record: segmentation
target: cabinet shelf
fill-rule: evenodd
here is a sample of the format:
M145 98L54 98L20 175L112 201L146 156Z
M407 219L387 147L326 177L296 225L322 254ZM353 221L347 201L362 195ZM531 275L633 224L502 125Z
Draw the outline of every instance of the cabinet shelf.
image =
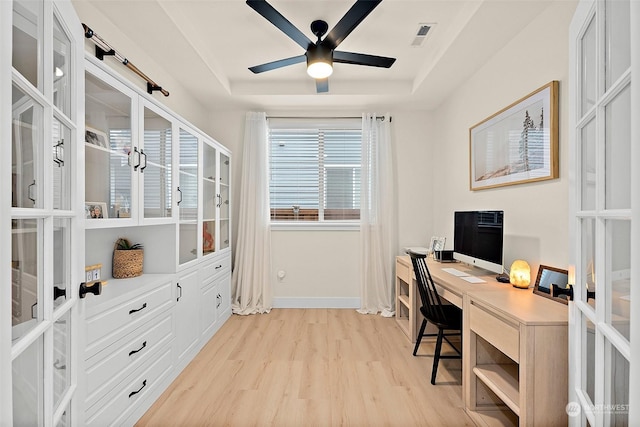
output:
M402 303L404 306L408 308L410 304L408 295L398 295L398 301Z
M216 182L214 178L210 178L204 177L201 179L205 182L207 182L215 184L215 182Z
M520 415L520 410L519 403L520 399L518 375L518 365L512 364L492 364L490 365L478 365L473 368L473 373L507 405L516 415Z

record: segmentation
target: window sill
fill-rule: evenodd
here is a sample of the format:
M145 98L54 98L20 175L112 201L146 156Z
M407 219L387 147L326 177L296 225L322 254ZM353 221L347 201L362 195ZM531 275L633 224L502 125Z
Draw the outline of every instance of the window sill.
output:
M320 222L292 222L281 221L277 222L271 222L271 230L274 231L360 231L360 221L348 221L340 222L342 221Z

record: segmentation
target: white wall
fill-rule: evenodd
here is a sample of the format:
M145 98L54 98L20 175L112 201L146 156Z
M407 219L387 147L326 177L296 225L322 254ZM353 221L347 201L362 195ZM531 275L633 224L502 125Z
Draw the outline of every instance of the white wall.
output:
M158 92L154 92L152 97L197 127L204 131L207 124L208 113L203 107L191 97L180 82L180 76L172 76L162 67L143 49L132 40L124 36L116 24L106 19L91 3L81 1L73 1L73 5L81 21L91 28L117 51L127 57L133 64L157 83L170 92L170 96L166 97ZM141 89L146 91L146 82L112 57L105 57L103 63ZM93 55L95 51L95 44L87 39L85 43L85 50Z
M504 260L507 268L514 259L522 258L530 263L534 276L540 263L561 268L568 268L568 201L569 193L568 170L568 27L575 8L575 2L557 2L541 14L450 97L435 113L435 122L439 123L433 140L437 141L434 183L437 189L434 193L434 233L447 236L447 246L451 248L453 233L453 214L454 210L501 209L505 211L505 250ZM469 188L469 128L510 104L552 80L560 80L559 179L472 192Z
M291 305L296 303L310 305L352 306L359 295L359 266L358 261L359 235L358 231L272 231L272 279L275 300L277 304ZM412 111L392 111L392 135L395 151L398 182L399 222L399 239L398 254L403 246L426 245L432 233L431 180L431 147L428 136L431 131L428 113ZM240 111L213 112L209 128L204 130L233 151L233 242L236 246L239 203L245 112ZM302 112L282 111L267 111L269 116L360 116L364 110L386 115L386 110L372 107L363 107L363 111L306 111ZM286 272L285 280L278 280L277 273L280 269Z

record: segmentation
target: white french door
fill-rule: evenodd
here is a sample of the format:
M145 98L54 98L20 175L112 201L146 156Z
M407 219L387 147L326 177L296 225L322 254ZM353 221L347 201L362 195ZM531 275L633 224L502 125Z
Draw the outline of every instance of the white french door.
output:
M83 38L80 23L69 1L44 0L1 1L0 14L2 32L0 81L2 138L0 190L3 216L0 234L1 273L0 324L0 424L19 426L73 425L74 396L77 386L77 312L78 288L83 273L84 242L81 188L74 176L78 176L82 160L83 102L78 83L83 76L82 67Z
M572 263L575 267L574 301L570 305L570 403L567 409L571 426L621 426L638 425L640 408L629 403L639 401L637 380L635 386L631 379L638 379L638 354L632 359L632 347L637 348L638 313L640 309L638 231L639 175L637 171L640 154L637 125L639 114L637 64L632 58L640 48L638 37L638 2L634 0L583 0L578 5L570 29L570 71L571 75L570 114L572 153L571 169Z

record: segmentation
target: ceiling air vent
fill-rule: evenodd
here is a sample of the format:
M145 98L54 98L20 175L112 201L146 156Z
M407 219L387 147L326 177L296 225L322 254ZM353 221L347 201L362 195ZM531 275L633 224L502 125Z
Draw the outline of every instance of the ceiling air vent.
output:
M431 24L421 23L418 27L415 37L411 43L411 47L421 47L429 34L432 32L433 26L436 24Z

